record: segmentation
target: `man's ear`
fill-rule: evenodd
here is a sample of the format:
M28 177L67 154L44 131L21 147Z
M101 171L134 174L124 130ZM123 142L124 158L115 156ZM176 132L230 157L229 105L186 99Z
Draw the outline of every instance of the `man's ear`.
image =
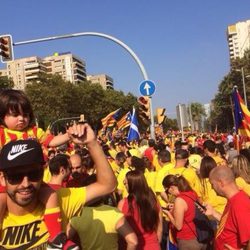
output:
M63 174L64 175L66 171L66 170L62 165L60 168L60 174Z
M3 172L0 172L0 185L5 187L6 186L6 182Z
M222 188L223 187L225 186L225 182L222 180L218 180L218 182Z

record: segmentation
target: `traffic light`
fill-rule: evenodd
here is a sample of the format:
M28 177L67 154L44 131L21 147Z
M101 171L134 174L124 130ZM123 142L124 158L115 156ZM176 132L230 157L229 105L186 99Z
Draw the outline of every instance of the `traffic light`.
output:
M166 117L164 114L165 112L165 108L157 108L156 112L157 110L157 122L159 125L163 123L165 121Z
M10 35L3 35L1 36L0 37L0 49L1 61L4 63L10 61L12 61L14 58L13 51L12 36Z
M144 96L140 96L142 97L139 97L137 101L138 101L139 107L138 115L143 122L147 124L150 122L150 104L149 97Z

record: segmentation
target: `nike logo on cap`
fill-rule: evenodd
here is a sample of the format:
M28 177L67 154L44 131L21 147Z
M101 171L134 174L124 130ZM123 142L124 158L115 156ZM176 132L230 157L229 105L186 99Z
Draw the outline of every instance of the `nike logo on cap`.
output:
M7 158L10 161L21 155L30 151L34 149L34 148L27 149L28 144L27 146L27 144L24 144L20 145L16 145L12 146L12 148L10 152L8 153Z

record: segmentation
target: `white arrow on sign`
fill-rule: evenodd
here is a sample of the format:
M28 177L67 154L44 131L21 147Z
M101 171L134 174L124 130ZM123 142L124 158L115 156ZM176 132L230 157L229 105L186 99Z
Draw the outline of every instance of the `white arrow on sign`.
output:
M152 87L146 82L145 86L144 87L145 91L146 90L147 95L149 95L150 91L149 93L149 89Z

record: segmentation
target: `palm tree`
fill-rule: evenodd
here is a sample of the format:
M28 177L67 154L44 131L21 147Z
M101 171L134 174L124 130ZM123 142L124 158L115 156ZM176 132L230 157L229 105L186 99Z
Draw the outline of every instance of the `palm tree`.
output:
M203 105L197 102L195 102L190 104L190 109L191 117L193 122L194 128L194 130L199 131L201 127L202 116L205 116L205 110Z

